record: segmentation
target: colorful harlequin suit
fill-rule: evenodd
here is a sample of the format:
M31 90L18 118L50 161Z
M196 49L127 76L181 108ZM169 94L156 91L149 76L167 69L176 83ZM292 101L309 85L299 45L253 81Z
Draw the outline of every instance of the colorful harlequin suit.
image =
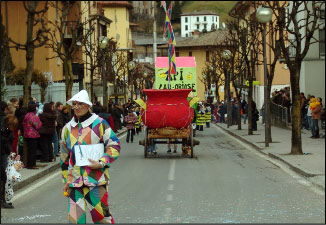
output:
M69 196L68 217L69 223L86 223L86 201L91 213L92 219L94 223L111 223L113 219L109 210L108 197L109 171L110 165L119 157L120 151L120 142L119 140L107 122L95 114L87 113L87 114L78 119L73 117L71 121L64 126L61 135L62 139L61 162L62 175L63 183L69 183ZM77 167L75 157L75 147L79 145L99 144L100 143L104 143L104 155L98 160L104 162L105 166L104 168L92 169L86 166Z

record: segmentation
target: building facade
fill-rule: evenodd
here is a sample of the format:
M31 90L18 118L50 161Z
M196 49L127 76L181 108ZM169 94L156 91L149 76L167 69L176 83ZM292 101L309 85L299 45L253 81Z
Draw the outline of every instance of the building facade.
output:
M190 37L195 30L202 32L206 30L207 32L211 31L215 29L219 29L219 18L218 14L215 13L210 11L194 11L196 12L189 13L185 13L181 14L181 37Z

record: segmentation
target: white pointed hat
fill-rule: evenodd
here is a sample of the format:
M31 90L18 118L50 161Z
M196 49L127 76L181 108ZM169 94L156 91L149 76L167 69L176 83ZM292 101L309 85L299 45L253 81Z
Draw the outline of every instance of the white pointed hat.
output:
M92 106L93 105L89 99L89 98L88 94L86 90L81 90L81 91L74 95L71 99L67 101L67 104L72 105L72 102L75 101L84 103L90 105L88 106Z

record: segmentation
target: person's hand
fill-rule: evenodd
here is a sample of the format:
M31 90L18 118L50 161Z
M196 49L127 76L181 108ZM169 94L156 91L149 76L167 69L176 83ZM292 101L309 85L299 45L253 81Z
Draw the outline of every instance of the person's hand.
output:
M91 164L87 166L93 169L98 169L102 167L101 163L98 161L90 159L88 159L91 163Z
M15 176L13 176L12 179L15 180Z
M18 136L21 136L21 132L22 131L18 130Z
M65 185L64 183L63 192L68 192L69 188L69 184L67 182Z

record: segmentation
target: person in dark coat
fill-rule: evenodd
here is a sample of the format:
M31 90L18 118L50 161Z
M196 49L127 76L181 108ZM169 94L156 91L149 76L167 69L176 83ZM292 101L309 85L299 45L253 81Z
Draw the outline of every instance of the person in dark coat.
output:
M11 151L10 140L11 136L13 141L13 134L9 129L5 122L6 114L8 107L7 103L1 100L0 105L0 116L1 122L0 126L1 134L1 168L0 166L1 172L1 207L6 207L5 194L5 185L7 178L5 170L7 166L8 162L8 157Z
M61 110L63 121L63 125L65 125L71 120L71 116L70 118L68 111L69 110L68 106L63 106L62 111Z
M18 107L15 112L15 116L16 116L18 120L18 124L19 136L22 136L23 138L23 133L24 131L22 123L23 123L24 118L27 113L27 109L24 107L23 106L23 99L22 96L19 100ZM24 147L20 145L18 145L18 153L22 159L24 156L26 158L23 153L24 153L23 149ZM27 162L25 161L27 160L23 160L23 161Z
M112 111L112 115L114 123L114 128L115 128L114 132L115 132L120 129L122 128L120 127L121 121L121 112L119 108L118 109L118 105L119 104L115 103L113 108Z
M49 103L45 103L43 111L44 112L39 115L39 117L42 123L42 127L39 129L40 139L40 145L42 152L42 162L52 162L55 157L53 156L53 152L52 141L55 130L56 120L56 114L53 109L51 104Z
M113 131L115 131L114 126L114 122L112 117L110 113L106 112L105 111L102 106L94 105L93 108L93 112L102 118L109 123L110 126Z
M257 122L259 119L259 111L257 109L256 104L252 99L252 106L251 110L252 114L252 129L253 131L257 131Z

